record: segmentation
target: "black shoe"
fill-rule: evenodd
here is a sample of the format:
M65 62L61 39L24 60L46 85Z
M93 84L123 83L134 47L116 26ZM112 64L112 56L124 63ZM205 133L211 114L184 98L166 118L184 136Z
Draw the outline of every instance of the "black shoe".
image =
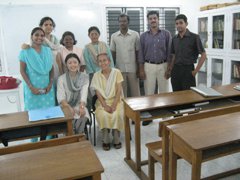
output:
M146 126L150 124L151 122L152 124L152 120L150 121L144 121L142 122L142 126Z

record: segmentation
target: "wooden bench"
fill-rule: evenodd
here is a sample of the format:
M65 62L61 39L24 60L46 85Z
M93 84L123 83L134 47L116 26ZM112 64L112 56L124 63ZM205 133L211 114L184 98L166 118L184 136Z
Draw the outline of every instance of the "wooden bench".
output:
M26 151L37 149L44 148L61 145L66 144L68 144L83 141L81 140L85 140L85 135L81 134L77 135L69 136L67 136L60 138L59 138L48 140L41 141L33 143L29 143L17 145L9 147L6 147L0 148L0 156L2 155L14 153Z
M158 162L162 164L162 179L165 180L170 179L168 178L169 166L169 132L167 128L168 125L176 124L195 120L199 120L202 118L211 117L238 112L240 111L240 105L235 105L235 106L217 109L218 110L212 110L196 113L198 114L191 114L187 116L184 116L173 119L162 121L159 124L159 136L161 137L160 141L158 141L146 144L146 145L148 149L148 157L149 155L148 164L148 168L149 178L150 180L154 180L155 179L154 166L154 162Z
M158 141L145 144L148 149L148 171L149 179L152 179L153 180L155 175L155 170L154 163L157 162L162 163L162 140Z

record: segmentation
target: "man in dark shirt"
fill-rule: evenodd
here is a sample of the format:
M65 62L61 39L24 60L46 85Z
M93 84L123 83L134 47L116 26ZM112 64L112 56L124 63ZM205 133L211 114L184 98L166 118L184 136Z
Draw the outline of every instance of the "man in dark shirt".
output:
M165 76L167 79L171 76L171 82L173 91L177 91L190 89L191 86L196 86L196 82L195 77L197 73L200 69L204 62L206 58L206 54L200 39L199 35L193 33L188 30L187 27L188 24L186 15L181 14L176 17L175 21L178 34L173 37L172 41L171 52L172 56L172 60L167 69ZM196 69L194 66L198 58L200 53L200 57Z

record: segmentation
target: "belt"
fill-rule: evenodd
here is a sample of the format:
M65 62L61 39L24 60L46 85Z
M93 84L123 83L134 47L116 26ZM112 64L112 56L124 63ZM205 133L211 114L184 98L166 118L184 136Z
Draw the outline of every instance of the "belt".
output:
M145 60L146 63L155 64L161 64L166 62L166 60L159 62L155 62L147 60Z

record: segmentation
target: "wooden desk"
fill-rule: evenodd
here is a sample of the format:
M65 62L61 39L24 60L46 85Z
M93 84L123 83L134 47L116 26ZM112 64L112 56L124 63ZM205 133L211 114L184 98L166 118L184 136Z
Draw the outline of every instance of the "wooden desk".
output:
M41 140L45 139L48 134L59 133L66 132L67 135L71 135L73 134L72 123L73 115L72 117L71 113L68 108L64 108L61 110L63 110L65 117L63 118L58 118L33 122L29 122L28 113L27 111L0 115L0 142L1 142L6 146L8 145L8 141L11 141L21 139L26 139L35 136L40 136Z
M168 180L169 168L169 144L170 134L168 128L166 127L170 125L177 124L192 121L199 120L207 118L219 116L233 113L238 112L240 112L240 105L238 102L238 104L228 107L218 108L218 109L202 111L198 113L187 115L189 116L182 116L167 120L163 120L159 122L159 136L161 137L162 143L161 145L162 149L162 162L161 160L162 166L162 175L163 175L162 179ZM150 173L151 175L155 172L151 171ZM152 179L155 178L151 176Z
M0 156L0 175L1 179L8 179L28 180L36 179L34 180L63 179L77 179L91 176L93 180L101 180L101 174L104 170L89 141L82 141L75 143L61 145L39 149L33 150L10 154Z
M148 96L128 98L124 99L125 123L125 132L126 154L125 161L136 174L141 179L149 179L143 171L142 172L141 166L147 164L147 161L141 161L141 131L140 127L141 121L154 119L164 117L176 116L167 110L170 108L176 107L180 108L184 105L189 105L200 102L218 100L227 98L232 97L240 97L240 91L234 90L233 87L237 84L232 84L230 85L221 86L213 88L217 90L217 91L223 94L223 96L215 97L210 97L206 98L199 94L191 90L180 91L176 92L165 93ZM129 118L135 122L135 152L136 160L134 161L131 157L130 134L130 129ZM140 119L140 113L145 111L153 112L153 117L146 119ZM165 169L163 169L163 179L166 179ZM229 106L234 105L228 102L225 106ZM217 107L210 107L215 109L221 107L221 105ZM157 110L158 114L154 115Z
M170 133L170 148L169 152L170 158L170 180L176 180L177 156L181 157L188 161L192 166L192 180L199 180L201 176L201 163L205 161L211 160L219 157L228 155L232 153L240 152L240 112L236 112L234 113L208 118L177 124L168 126ZM237 169L239 170L234 173L240 172L240 168Z

